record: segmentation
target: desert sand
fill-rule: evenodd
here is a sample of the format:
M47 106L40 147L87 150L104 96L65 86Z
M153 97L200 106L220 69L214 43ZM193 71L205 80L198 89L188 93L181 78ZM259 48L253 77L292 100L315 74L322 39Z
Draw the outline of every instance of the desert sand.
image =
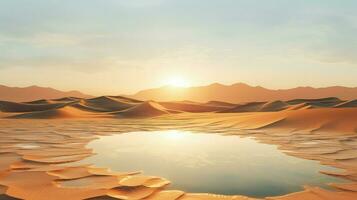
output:
M105 96L89 99L71 98L40 100L33 102L18 103L2 101L0 103L0 175L0 199L10 199L14 198L35 200L60 199L101 199L194 200L198 199L207 200L230 199L241 200L256 199L239 195L227 196L212 194L194 194L167 188L171 181L151 174L143 174L139 172L114 172L109 169L73 163L93 155L93 151L85 146L99 136L142 130L162 130L167 129L188 130L192 132L203 132L254 137L257 141L276 145L286 154L306 159L316 160L325 165L336 167L340 171L323 171L322 173L343 178L351 181L346 183L330 183L337 190L328 190L307 185L303 191L274 197L266 197L266 199L287 200L315 199L338 200L357 200L357 105L355 100L346 101L336 98L312 99L296 99L287 101L253 102L241 104L235 104L216 101L204 103L181 101L167 102L142 101L118 96Z

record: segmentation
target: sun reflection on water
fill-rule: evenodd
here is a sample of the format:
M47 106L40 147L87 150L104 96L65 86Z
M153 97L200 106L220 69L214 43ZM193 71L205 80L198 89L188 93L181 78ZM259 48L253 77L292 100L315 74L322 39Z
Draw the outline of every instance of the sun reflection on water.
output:
M260 143L250 138L241 138L237 136L225 136L214 134L197 133L181 130L164 130L158 131L134 132L102 137L90 143L88 147L93 148L96 155L83 160L82 163L91 164L100 167L108 167L116 171L142 171L146 174L158 176L166 178L172 182L171 187L177 189L192 192L206 192L222 194L241 194L258 197L278 195L300 191L303 185L311 185L324 187L326 182L340 182L336 178L327 176L318 172L322 170L332 170L326 166L321 166L318 162L289 156L278 150L276 146Z

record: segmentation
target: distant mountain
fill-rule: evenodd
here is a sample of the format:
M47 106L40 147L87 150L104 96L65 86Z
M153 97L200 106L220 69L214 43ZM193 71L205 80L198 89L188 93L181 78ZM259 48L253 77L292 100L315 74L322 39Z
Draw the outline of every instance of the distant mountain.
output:
M0 85L0 100L17 102L21 102L32 101L42 99L53 99L67 97L89 98L92 96L88 95L82 93L78 91L70 91L66 92L58 90L52 88L48 88L36 86L24 87L10 87L2 85Z
M143 90L133 95L127 96L129 97L142 100L169 101L180 101L185 100L201 102L214 101L220 101L232 103L250 102L257 101L274 101L278 100L305 99L314 99L330 97L336 97L345 100L357 99L357 87L352 88L339 86L321 88L305 87L300 87L289 89L283 89L273 90L265 88L259 86L255 87L242 83L238 83L231 85L226 85L215 83L210 85L197 87L179 88L168 86L153 89Z

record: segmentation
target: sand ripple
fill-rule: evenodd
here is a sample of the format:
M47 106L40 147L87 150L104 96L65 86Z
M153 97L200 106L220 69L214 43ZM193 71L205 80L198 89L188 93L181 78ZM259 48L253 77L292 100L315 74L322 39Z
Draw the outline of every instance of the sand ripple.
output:
M110 119L92 120L0 120L0 188L0 197L36 200L61 199L127 199L168 200L172 199L189 200L203 199L208 200L224 199L247 200L252 198L241 196L226 196L210 194L192 194L174 190L167 190L166 186L170 184L169 180L153 175L142 174L138 172L114 172L109 169L77 164L76 162L92 155L92 150L86 148L86 144L95 139L100 135L106 135L122 133L132 131L175 129L225 134L230 135L251 136L262 142L276 145L287 154L307 159L317 160L324 164L340 168L340 171L328 171L322 173L347 179L351 182L340 184L331 184L337 191L331 191L314 187L306 187L303 191L278 197L267 197L267 199L286 200L307 199L348 200L357 199L357 135L350 132L351 130L347 128L340 129L340 125L326 126L331 121L326 121L323 126L307 125L299 129L300 114L289 116L283 116L285 120L280 122L280 115L272 119L270 113L262 113L257 119L249 115L240 116L229 114L200 114L181 114L149 119L114 120ZM281 123L294 124L294 126L284 126L280 129L272 129L268 124L269 119ZM264 130L252 123L254 119L264 124ZM332 119L333 116L326 111L324 119ZM326 127L330 127L328 132Z

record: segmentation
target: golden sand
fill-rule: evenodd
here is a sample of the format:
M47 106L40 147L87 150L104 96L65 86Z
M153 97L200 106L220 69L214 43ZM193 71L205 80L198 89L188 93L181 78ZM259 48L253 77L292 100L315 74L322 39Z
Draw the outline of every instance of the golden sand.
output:
M154 102L143 102L115 97L86 100L79 100L58 108L42 111L5 113L0 116L19 118L54 118L58 120L12 119L0 119L0 197L5 196L33 200L62 199L136 199L159 200L163 199L196 200L211 200L228 199L243 200L255 199L238 195L228 196L209 194L193 194L175 190L166 190L171 181L151 174L142 174L138 172L114 172L109 169L85 165L74 164L74 162L92 155L92 150L86 148L86 144L100 136L135 131L149 131L173 129L213 133L228 135L250 136L262 142L276 145L287 154L305 159L318 160L323 164L342 169L338 172L325 171L321 173L348 179L350 183L331 183L336 192L314 187L307 187L302 191L277 197L266 197L266 199L287 200L353 200L357 199L357 122L357 108L344 106L307 109L303 107L296 107L287 106L285 102L274 102L261 104L261 108L267 110L285 107L283 111L269 112L221 113L205 112L194 113L182 112L178 113ZM190 105L187 109L199 109L206 108L199 104L197 108L193 108L193 103L179 102L180 106ZM231 104L214 103L225 109ZM112 105L100 106L102 101L110 101ZM102 111L112 109L113 107L121 109L113 111ZM73 119L78 117L88 119ZM347 105L354 104L346 101ZM135 118L136 116L149 118ZM126 115L134 118L125 118ZM54 103L50 101L41 103Z

